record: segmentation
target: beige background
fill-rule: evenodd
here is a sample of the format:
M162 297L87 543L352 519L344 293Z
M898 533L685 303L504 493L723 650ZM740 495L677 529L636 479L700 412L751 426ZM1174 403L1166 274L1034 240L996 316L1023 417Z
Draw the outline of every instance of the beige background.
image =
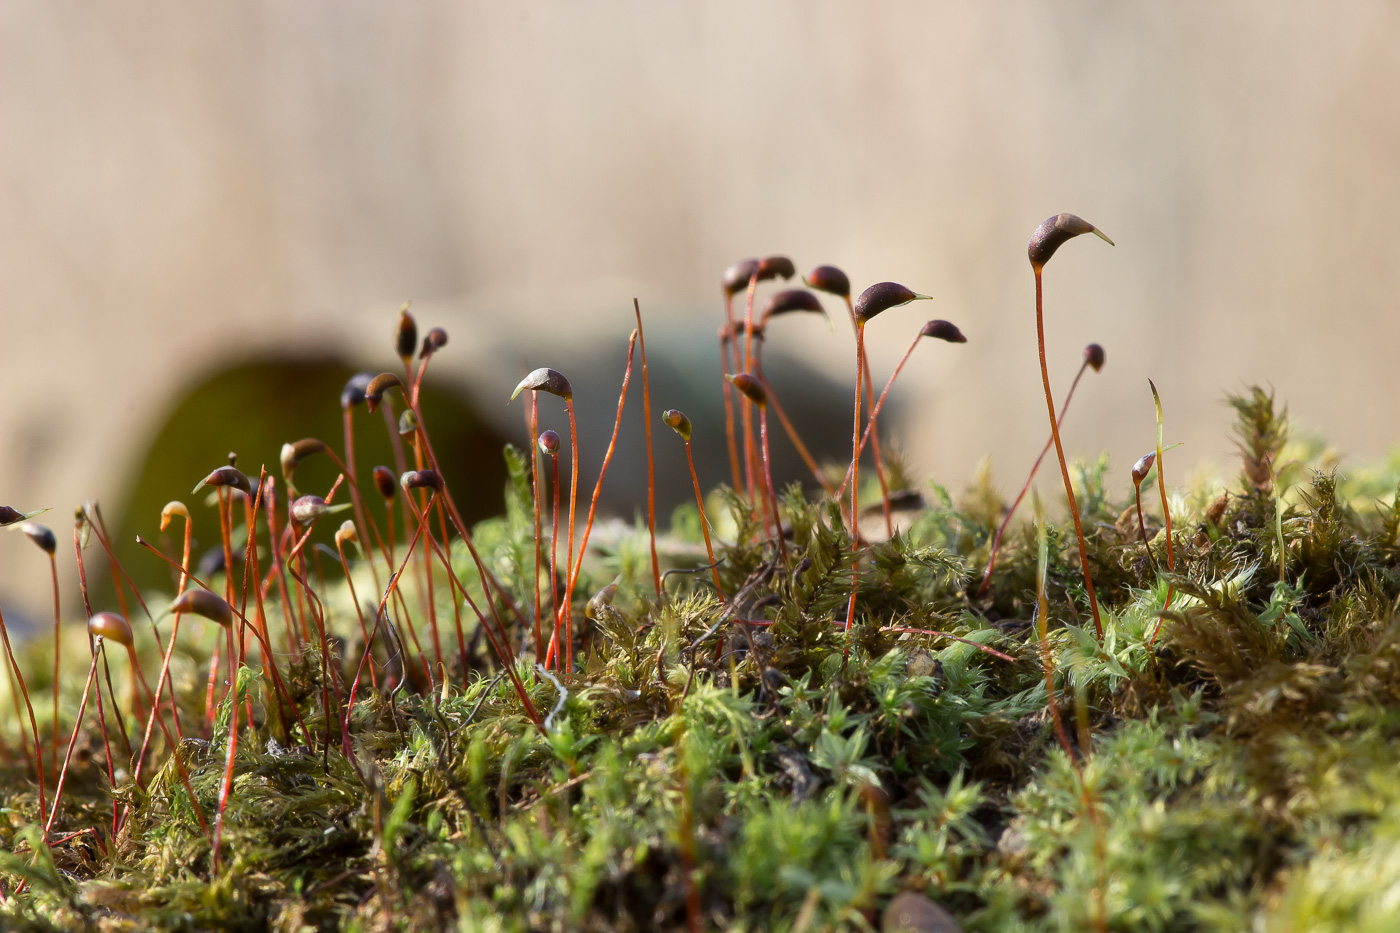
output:
M410 296L422 319L452 328L455 375L493 396L512 383L520 354L565 357L583 341L625 335L632 294L650 310L661 342L668 315L718 315L717 275L732 259L783 250L804 266L838 261L858 285L890 277L937 297L934 306L893 312L870 327L877 365L886 373L920 320L941 315L961 324L971 343L923 352L903 388L919 407L903 436L917 469L957 483L989 452L1005 486L1023 471L1043 433L1025 239L1045 215L1073 209L1119 242L1076 241L1048 269L1051 369L1063 386L1089 339L1108 347L1109 367L1084 389L1065 439L1081 455L1111 449L1120 475L1154 438L1147 375L1164 391L1177 482L1188 463L1228 456L1223 390L1270 380L1302 421L1359 459L1379 456L1395 441L1400 277L1393 232L1400 203L1400 7L1388 2L963 3L369 2L90 3L6 0L0 4L0 351L7 389L0 411L0 503L53 507L56 528L85 496L114 496L131 461L183 384L219 361L299 341L380 358L391 311ZM0 596L11 611L45 598L25 542L0 533ZM848 332L793 327L793 345L844 379L850 370Z

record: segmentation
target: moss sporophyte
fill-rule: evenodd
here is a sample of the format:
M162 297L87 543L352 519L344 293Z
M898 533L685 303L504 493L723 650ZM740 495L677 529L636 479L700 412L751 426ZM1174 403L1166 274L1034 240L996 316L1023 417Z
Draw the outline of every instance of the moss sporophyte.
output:
M1091 342L1057 410L1045 354L1042 272L1061 244L1097 228L1069 213L1045 221L1031 239L1040 376L1051 431L1024 440L1031 476L1008 503L985 472L964 491L909 487L886 401L905 397L916 420L928 405L900 374L924 338L962 344L960 327L930 319L896 360L865 344L866 326L916 329L901 307L926 296L889 281L858 290L837 266L818 265L793 289L794 264L781 254L738 262L723 274L715 414L652 393L638 301L610 437L579 438L570 380L546 367L522 378L529 449L508 448L504 513L469 527L455 497L494 498L500 490L464 489L439 458L421 389L454 362L446 331L399 311L383 353L392 370L355 375L339 394L343 431L215 463L190 494L139 520L136 557L168 573L164 587L136 587L93 500L75 510L70 552L23 502L0 507L0 533L25 534L35 546L0 573L52 577L54 633L19 641L0 615L6 669L0 751L0 928L77 929L921 930L1400 930L1400 789L1392 754L1400 735L1400 461L1339 473L1324 445L1294 435L1272 394L1253 387L1232 398L1241 473L1169 488L1161 470L1174 372L1153 373L1152 449L1118 479L1105 456L1072 466L1059 429L1083 374L1104 366L1104 348ZM765 345L825 312L827 297L847 303L854 339L851 457L824 464L798 436L764 367ZM645 519L606 514L623 425L647 436ZM668 529L659 526L650 430L666 427L684 444L689 488ZM1043 503L1030 482L1053 446L1065 495ZM356 431L384 432L383 464L356 463ZM789 443L804 461L803 481L782 486L774 458ZM581 477L580 443L604 453L597 476ZM77 654L90 661L83 679L62 666ZM73 566L79 589L66 595L60 570ZM580 480L594 484L580 523ZM891 369L877 397L871 372ZM1140 495L1155 468L1158 496Z

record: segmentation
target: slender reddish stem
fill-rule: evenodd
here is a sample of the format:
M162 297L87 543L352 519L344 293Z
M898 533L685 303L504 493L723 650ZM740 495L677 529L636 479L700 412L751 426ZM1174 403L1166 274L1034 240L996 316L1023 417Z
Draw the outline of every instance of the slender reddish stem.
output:
M782 560L785 566L788 560L783 530L780 518L774 483L772 477L769 450L767 409L766 404L759 407L760 431L760 439L764 477L773 521Z
M140 775L145 759L156 718L156 711L159 701L159 696L168 678L169 666L178 634L182 614L178 611L173 614L171 634L163 656L155 694L156 698L147 720L142 742L135 766L134 777L140 787ZM188 570L191 546L192 527L188 518L184 518L184 541L182 555L181 572L177 588L177 598L185 592L189 578ZM174 705L174 692L172 688L172 708ZM177 734L179 730L178 718L176 719Z
M1146 534L1140 494L1140 482L1135 484L1135 502L1140 534L1145 547L1148 559L1155 575L1156 569L1155 559L1151 551L1149 540Z
M579 550L572 564L565 593L566 617L566 674L573 673L573 647L571 617L572 597L593 525L602 485L613 455L624 409L632 369L633 355L637 334L635 330L629 340L627 362L623 380L613 429L591 500L584 531L580 541ZM571 500L571 530L570 551L573 551L572 533L573 515L573 503ZM571 408L571 431L572 427L572 412Z
M882 505L888 534L893 535L892 517L889 500L887 478L878 429L877 427L871 434L872 453L877 478L882 494ZM864 372L865 391L868 398L874 398L870 362L867 353L862 343L860 351ZM854 328L857 322L850 296L846 294L845 299Z
M557 563L557 548L559 533L560 506L561 496L559 478L558 459L557 454L550 457L552 474L552 501L551 537L549 570L549 587L551 614L553 618L553 629L548 650L544 662L547 668L553 659L557 670L557 657L553 651L559 636L559 622L560 616L558 603L559 579ZM537 641L535 653L540 654L541 646Z
M887 397L894 383L908 359L922 338L922 332L915 338L900 360L886 384L878 400L872 408L863 434L860 441L857 457L862 453L867 442L875 436L877 420ZM837 491L838 498L844 492L846 484L850 479L851 473L848 468L846 476ZM869 374L867 369L867 391L870 385L868 378Z
M743 458L747 497L751 503L756 503L759 496L754 475L754 464L756 457L752 434L752 417L753 403L740 393L735 400L740 407L743 441ZM741 372L752 372L753 311L754 297L758 275L756 267L747 288L744 321L744 345L741 360Z
M1089 567L1086 544L1061 440L1051 389L1046 359L1043 321L1042 270L1037 266L1034 270L1036 291L1036 322L1040 369L1054 443L1077 539L1084 582L1088 593L1097 637L1102 641L1103 631L1097 599Z
M540 488L539 474L542 455L538 446L538 392L532 389L529 416L532 497L533 501L535 546L534 551L534 582L533 601L535 605L535 624L534 631L536 650L542 642L542 600L540 587L542 558Z
M852 530L852 579L844 630L848 634L853 623L859 579L860 541L858 526L858 499L861 407L861 398L864 352L864 323L858 321L856 329L856 354L857 368L855 384L852 444L853 451L851 469L851 509L850 514ZM849 638L843 648L843 669L849 655Z
M718 564L713 550L709 527L701 489L696 472L691 451L690 441L686 438L685 445L687 459L692 479L705 544L718 595L723 602L727 599L718 573Z
M656 513L651 408L649 388L649 377L642 322L638 300L634 296L634 311L637 323L637 332L642 365L644 414L647 455L648 524L650 549L655 591L659 599L662 591L659 561L656 544Z
M44 830L46 836L51 830L57 815L70 761L82 723L89 695L92 689L96 672L98 655L96 646L94 646L89 673L63 763L58 778L53 805L50 809Z
M1048 437L1023 486L1004 517L997 531L984 575L976 595L981 598L987 592L1004 535L1017 509L1027 494L1042 463L1054 443L1053 437ZM1081 365L1061 406L1058 417L1061 427L1081 378L1089 364L1086 360Z
M40 816L43 819L47 806L45 787L45 775L42 757L42 748L39 738L36 721L27 689L22 673L13 652L2 612L0 612L0 639L3 639L5 650L12 673L22 695L30 724L34 743L33 758L38 781Z
M56 554L50 553L53 592L54 614L54 670L52 727L54 744L51 750L51 771L56 775L58 771L57 760L57 749L59 742L60 719L59 708L59 694L61 649L60 612L60 593L56 567Z
M728 380L727 376L734 373L731 350L734 321L732 311L732 297L726 293L725 305L726 315L726 326L719 334L719 346L721 358L723 396L725 407L725 421L727 446L730 463L733 487L737 491L742 491L741 484L742 480L738 450L735 432L733 389Z

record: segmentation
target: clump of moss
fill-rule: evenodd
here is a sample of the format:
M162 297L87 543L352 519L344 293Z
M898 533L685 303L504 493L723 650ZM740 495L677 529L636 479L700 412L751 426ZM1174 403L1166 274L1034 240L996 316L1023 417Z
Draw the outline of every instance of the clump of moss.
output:
M255 662L206 718L208 651L195 636L176 645L172 684L185 738L139 787L126 766L107 779L102 734L89 717L79 734L60 811L46 836L15 720L6 723L0 767L0 924L12 929L159 929L840 930L872 929L893 894L917 890L943 904L967 930L1392 929L1400 919L1400 787L1391 752L1400 736L1400 500L1371 504L1395 474L1343 479L1317 450L1290 444L1285 414L1254 388L1233 404L1244 473L1226 497L1191 489L1173 497L1177 572L1164 571L1165 530L1147 542L1120 522L1132 493L1105 485L1106 459L1079 468L1079 499L1104 632L1095 636L1075 538L1064 524L1010 534L985 597L974 596L1002 508L985 474L961 497L930 486L923 507L888 540L853 542L839 504L789 488L781 496L788 555L785 564L747 500L725 487L711 497L724 599L708 584L697 509L683 507L657 545L669 572L656 593L642 529L614 526L583 562L574 607L578 669L568 676L540 664L545 646L530 643L536 545L529 455L508 449L505 514L469 528L480 566L460 533L452 535L447 565L395 577L399 601L371 536L349 568L361 606L334 573L336 551L316 549L283 593L276 562L290 552L270 539L255 542L266 581L266 631L307 635L324 625L331 654L323 665L319 638L300 638L279 661L286 696ZM1035 631L1037 530L1044 534L1050 678L1073 737L1056 743ZM236 697L243 706L218 866L199 816L218 812ZM119 748L130 686L116 669L105 707L109 743ZM386 625L351 714L348 693L382 596ZM42 722L49 656L37 641L20 651ZM430 599L448 651L437 666L425 609ZM63 683L62 722L71 727L78 685ZM842 611L854 584L861 610L847 632ZM185 768L200 811L188 799L176 765ZM216 589L242 565L207 575ZM504 661L491 636L515 646Z

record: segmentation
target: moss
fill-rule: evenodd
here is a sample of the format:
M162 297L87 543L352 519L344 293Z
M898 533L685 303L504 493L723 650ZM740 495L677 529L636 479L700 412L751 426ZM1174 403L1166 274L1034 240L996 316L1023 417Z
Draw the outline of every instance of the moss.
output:
M617 524L597 536L581 574L574 611L580 673L564 682L533 664L531 627L509 622L507 637L528 650L512 671L542 722L538 729L474 615L462 612L465 665L456 644L452 582L439 566L432 589L447 658L433 679L388 692L362 686L343 745L336 710L364 645L354 604L330 560L313 579L331 639L326 682L317 640L279 662L295 716L257 663L239 677L246 695L218 866L170 751L157 740L154 774L139 788L124 767L108 786L101 734L87 717L49 844L38 829L38 797L20 755L19 720L6 719L0 818L0 926L50 930L279 929L684 930L693 896L706 927L746 930L866 930L894 892L919 889L945 904L969 930L1390 930L1400 923L1400 784L1391 753L1400 734L1400 505L1377 498L1396 488L1397 462L1350 480L1338 476L1321 447L1295 448L1271 396L1256 388L1234 400L1243 471L1222 508L1215 478L1174 495L1176 572L1166 572L1164 530L1148 544L1114 527L1132 493L1105 485L1106 459L1080 468L1078 482L1105 633L1095 637L1069 525L1045 527L1051 680L1075 741L1055 743L1034 629L1037 529L1013 528L985 599L974 596L1001 506L983 472L963 497L929 486L926 506L899 535L862 546L855 625L843 629L854 551L837 504L784 491L789 557L784 565L740 497L722 488L706 507L722 532L720 576L731 605L716 598L699 547L699 513L687 506L659 545L668 572L664 599L653 591L644 528ZM488 590L460 539L451 548L452 566L475 604L531 618L535 544L527 456L508 450L505 514L473 527L475 546L511 600ZM217 813L233 708L226 699L204 732L208 630L192 623L177 649L174 681L186 738L177 753L204 816ZM412 658L378 648L378 683L418 664L409 629L432 657L425 589L411 572L391 616ZM352 567L361 602L384 588L362 559ZM22 647L25 670L46 670L45 645ZM114 656L115 696L125 712L131 683ZM270 593L268 627L280 641L289 624ZM159 663L149 628L137 630L148 673ZM79 684L64 681L65 727L76 710ZM40 721L48 716L41 673L34 690ZM113 801L128 812L113 837ZM121 748L109 697L110 740Z

